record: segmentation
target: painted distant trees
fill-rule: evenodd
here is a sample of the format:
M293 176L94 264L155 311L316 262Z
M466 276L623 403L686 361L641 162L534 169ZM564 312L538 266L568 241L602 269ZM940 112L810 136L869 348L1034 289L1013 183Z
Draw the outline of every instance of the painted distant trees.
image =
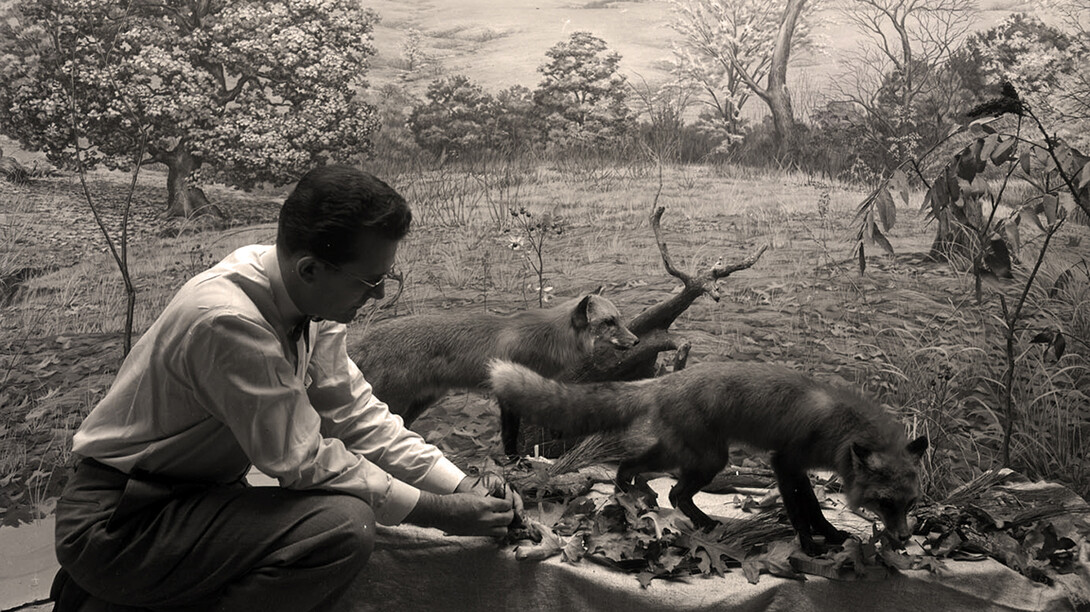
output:
M906 156L916 154L943 138L957 121L957 114L966 108L964 96L968 91L963 74L956 70L956 55L976 18L976 0L848 0L840 5L840 12L861 35L859 46L845 57L845 72L836 80L835 90L841 98L856 103L865 110L871 139L867 149L884 159L876 160L881 168L894 165Z
M576 32L545 52L550 60L538 68L544 78L535 90L515 85L492 96L463 74L434 80L429 86L422 102L413 108L408 123L418 146L438 156L447 157L479 150L513 150L540 147L604 147L622 140L635 127L635 116L627 104L628 83L618 70L620 55L609 50L605 41L587 32Z

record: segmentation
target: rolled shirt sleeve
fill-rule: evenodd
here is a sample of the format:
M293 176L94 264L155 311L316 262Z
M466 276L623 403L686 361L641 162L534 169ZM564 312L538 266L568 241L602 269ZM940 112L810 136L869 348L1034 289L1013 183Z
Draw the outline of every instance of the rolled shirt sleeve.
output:
M324 435L342 440L349 449L385 466L397 478L433 493L444 494L453 492L465 474L444 456L438 448L425 442L420 435L404 427L403 418L390 412L386 404L374 395L372 388L354 362L348 357L346 349L346 326L324 321L319 326L309 370L313 382L308 392L312 402L321 417Z
M417 504L421 488L437 493L451 493L465 474L442 455L441 451L404 427L402 421L371 393L371 387L345 353L344 325L323 322L312 352L307 376L311 381L309 393L290 360L285 358L279 338L267 322L233 314L211 314L193 326L186 351L190 381L215 381L194 391L211 415L229 428L251 462L286 488L301 489L319 488L340 491L360 497L374 509L378 523L392 526L401 522Z

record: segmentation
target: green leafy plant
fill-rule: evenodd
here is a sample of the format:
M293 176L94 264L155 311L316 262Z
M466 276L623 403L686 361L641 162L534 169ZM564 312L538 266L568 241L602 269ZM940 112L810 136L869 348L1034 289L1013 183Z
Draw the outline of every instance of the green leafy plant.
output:
M1090 158L1050 132L1009 83L1002 84L1002 95L979 106L972 114L978 118L952 132L948 139L968 131L974 138L951 158L929 182L920 169L921 163L935 148L920 158L906 160L863 201L857 214L856 252L861 275L866 270L866 248L875 245L892 255L893 249L886 235L896 223L896 200L909 204L909 180L904 168L911 167L927 190L921 209L939 226L931 256L967 260L974 276L977 303L982 304L984 280L1013 277L1014 256L1029 241L1024 237L1034 230L1040 232L1036 255L1012 302L998 290L1006 363L1001 388L1003 435L1000 454L1003 466L1010 465L1011 438L1016 422L1014 395L1017 367L1025 353L1019 348L1026 335L1033 333L1030 343L1047 343L1058 361L1064 354L1066 343L1062 329L1030 330L1027 325L1029 298L1054 238L1069 218L1090 219ZM1016 193L1010 188L1015 178L1031 187ZM1010 212L1000 216L1001 207L1008 207Z

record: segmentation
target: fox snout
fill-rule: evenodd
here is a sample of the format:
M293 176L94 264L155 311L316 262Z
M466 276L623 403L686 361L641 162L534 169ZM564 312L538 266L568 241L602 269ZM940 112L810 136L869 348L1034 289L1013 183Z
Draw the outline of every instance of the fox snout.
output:
M909 525L907 517L904 513L897 516L882 516L882 521L886 528L886 532L898 543L903 543L907 541L912 534L912 530Z
M614 335L609 338L609 342L618 348L625 350L631 348L639 343L639 338L634 334L625 329L626 334L620 337Z

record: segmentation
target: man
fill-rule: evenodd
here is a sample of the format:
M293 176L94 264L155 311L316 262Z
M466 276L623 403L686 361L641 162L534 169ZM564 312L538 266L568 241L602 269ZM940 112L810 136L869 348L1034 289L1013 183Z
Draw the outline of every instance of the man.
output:
M306 173L281 208L276 246L245 246L186 283L126 358L109 393L92 411L74 436L73 451L83 458L57 505L56 551L62 567L53 586L58 610L78 609L88 592L99 609L125 609L101 602L154 609L303 611L331 605L361 570L374 546L374 524L395 525L405 522L442 529L450 534L502 536L522 501L507 487L503 499L493 497L387 410L345 352L346 325L368 299L380 299L399 243L409 229L411 213L403 198L379 179L347 166L325 166ZM279 481L280 487L248 487L243 480L251 465Z

